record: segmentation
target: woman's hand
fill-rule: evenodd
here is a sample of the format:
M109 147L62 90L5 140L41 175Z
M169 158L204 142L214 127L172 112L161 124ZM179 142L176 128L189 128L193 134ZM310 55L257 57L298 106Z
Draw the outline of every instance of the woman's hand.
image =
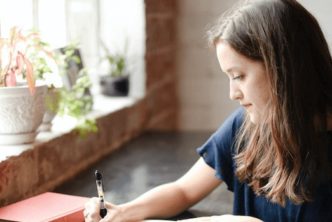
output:
M83 212L85 220L85 222L99 222L101 218L99 215L99 211L100 207L99 208L100 202L99 198L95 197L94 197L89 200L89 201L85 203L85 208Z
M116 222L120 222L124 221L124 220L121 208L117 206L110 203L105 202L105 206L107 210L107 214L105 218L101 218L99 214L100 208L100 199L96 197L93 197L85 204L85 208L83 214L84 214L85 222L111 222L109 221Z
M202 217L195 218L183 220L180 221L182 222L262 222L261 220L253 217L248 216L244 216L226 215L222 215L220 216Z

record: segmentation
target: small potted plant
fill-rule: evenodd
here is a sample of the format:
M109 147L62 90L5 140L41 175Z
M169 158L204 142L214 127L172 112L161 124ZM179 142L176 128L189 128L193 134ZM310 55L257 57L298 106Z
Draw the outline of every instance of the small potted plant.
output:
M107 74L100 77L101 93L107 96L128 96L129 90L129 74L127 68L127 61L125 55L125 53L111 53L109 49L102 43L103 48L105 52L106 53L105 58L108 63L109 67L109 70Z
M41 124L44 113L44 98L46 94L47 87L46 84L40 82L36 82L33 71L33 65L31 61L28 57L29 52L34 47L31 43L35 37L33 33L25 34L14 26L10 31L8 38L1 37L0 40L0 145L29 143L33 141L37 134L37 127Z

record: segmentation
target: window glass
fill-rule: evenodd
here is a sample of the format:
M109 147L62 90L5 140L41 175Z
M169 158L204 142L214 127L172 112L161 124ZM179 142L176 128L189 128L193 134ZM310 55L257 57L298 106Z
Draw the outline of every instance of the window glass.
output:
M38 5L36 6L38 9L37 15L38 21L38 29L41 33L44 40L51 44L55 48L59 48L63 46L67 43L66 28L66 19L65 0L58 0L54 1L50 0L39 0L34 3ZM10 0L7 1L10 2Z
M17 26L23 29L31 29L33 26L33 13L32 0L0 0L0 13L1 31L1 35L3 36L7 36L9 32L9 29L13 26Z
M104 54L100 41L101 39L112 52L125 52L129 63L130 81L130 95L136 97L140 97L144 95L145 87L145 62L144 58L145 50L145 13L144 0L68 0L0 0L0 29L2 37L8 34L9 28L15 25L25 30L35 28L40 31L43 40L47 41L54 48L60 48L72 42L79 42L83 60L85 67L89 70L91 79L94 85L95 90L99 90L98 86L99 76L107 73L107 66L100 61Z

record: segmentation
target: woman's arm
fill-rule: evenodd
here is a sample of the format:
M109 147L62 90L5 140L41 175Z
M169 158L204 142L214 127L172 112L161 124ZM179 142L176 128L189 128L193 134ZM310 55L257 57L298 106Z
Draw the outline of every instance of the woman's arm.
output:
M131 202L119 206L126 212L134 218L138 220L148 218L168 218L182 212L202 199L217 187L222 182L214 177L215 171L211 167L206 164L201 157L188 172L177 181L159 186L147 192Z
M263 222L263 221L257 218L252 217L248 216L244 216L226 215L222 215L220 216L202 217L189 219L181 220L177 222Z
M207 165L201 157L188 172L177 181L159 186L143 194L134 200L124 204L116 206L111 204L106 204L108 211L107 216L102 221L139 221L148 218L168 218L182 212L202 199L217 187L222 182L216 178L214 169ZM84 213L86 217L86 221L99 221L98 213L98 202L96 198L88 202Z

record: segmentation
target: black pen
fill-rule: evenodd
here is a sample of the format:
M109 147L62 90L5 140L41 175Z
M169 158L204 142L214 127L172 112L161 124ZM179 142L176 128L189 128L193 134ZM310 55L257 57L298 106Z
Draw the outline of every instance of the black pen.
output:
M101 218L104 218L106 216L107 212L107 210L105 206L104 199L104 193L102 179L102 174L97 170L96 169L95 173L97 189L98 195L100 199L100 214Z

